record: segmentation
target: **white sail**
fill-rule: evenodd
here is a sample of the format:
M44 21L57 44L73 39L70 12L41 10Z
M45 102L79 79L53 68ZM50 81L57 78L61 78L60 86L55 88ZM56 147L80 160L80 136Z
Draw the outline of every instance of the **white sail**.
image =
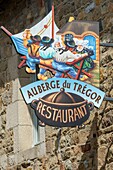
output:
M43 36L47 36L51 38L52 38L52 11L50 11L50 13L43 19L38 23L32 27L30 28L29 28L31 33L33 36L38 34L39 35L40 35L42 39ZM54 37L55 35L54 39L57 39L55 38L59 36L56 36L56 32L59 30L54 21L54 31L53 29L54 33ZM22 34L23 36L23 32L19 33L14 35L14 36L22 39L23 38Z

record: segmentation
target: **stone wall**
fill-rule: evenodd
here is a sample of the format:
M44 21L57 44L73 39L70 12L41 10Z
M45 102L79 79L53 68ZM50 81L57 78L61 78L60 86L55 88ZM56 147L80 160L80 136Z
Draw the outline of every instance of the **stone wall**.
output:
M19 70L17 67L20 62L20 56L16 52L9 37L2 31L0 29L0 168L5 170L9 167L15 166L22 162L27 159L33 158L37 156L43 144L37 149L37 148L32 150L32 156L27 154L29 149L32 148L33 142L33 126L31 113L30 108L26 105L20 92L19 88L30 83L31 81L31 76L26 73L24 68ZM11 0L9 4L7 1L0 1L0 26L2 25L6 28L13 34L23 31L26 28L30 28L34 24L42 19L45 14L45 8L42 0L37 1L33 0L28 1L24 0L21 1L17 0L15 1ZM25 149L26 153L21 152Z
M14 97L14 87L19 88L25 78L27 81L23 84L28 84L29 77L26 77L24 70L19 70L16 68L18 64L18 59L15 57L17 56L14 50L11 46L11 42L7 36L2 32L0 32L0 93L0 147L1 149L0 154L1 170L5 169L14 170L20 169L33 170L63 170L64 168L67 170L76 170L74 169L83 170L113 170L113 124L112 126L113 118L112 114L113 112L113 102L104 101L102 104L100 109L94 109L91 114L90 118L83 127L67 128L62 128L61 132L60 151L57 138L58 133L58 129L46 126L45 130L46 134L45 140L46 148L46 155L42 156L43 154L38 153L40 147L43 151L43 146L39 145L33 148L20 151L17 149L15 153L15 148L18 149L15 145L14 135L17 131L11 128L10 122L15 122L12 115L12 121L8 121L8 117L10 117L11 111L11 104L15 102ZM55 21L60 29L68 20L70 16L74 16L76 20L92 20L100 22L100 38L102 42L113 42L113 4L112 0L85 0L81 1L75 0L67 1L69 0L54 0L55 10ZM39 20L44 16L44 8L40 8L38 5L38 1L32 0L27 1L23 0L14 1L12 0L11 3L7 4L7 8L3 14L0 14L0 24L4 25L9 30L13 33L21 32L25 28L30 26ZM105 92L107 96L113 97L113 48L101 47L100 50L101 57L100 64L100 88ZM18 92L16 98L19 98L20 93ZM14 66L11 62L15 62ZM19 84L18 86L18 76L19 78ZM23 143L28 144L24 140ZM18 161L14 160L18 157ZM13 69L15 72L10 71ZM9 122L9 124L5 121ZM21 133L21 126L20 131ZM20 133L16 134L19 135ZM4 5L5 8L5 2Z

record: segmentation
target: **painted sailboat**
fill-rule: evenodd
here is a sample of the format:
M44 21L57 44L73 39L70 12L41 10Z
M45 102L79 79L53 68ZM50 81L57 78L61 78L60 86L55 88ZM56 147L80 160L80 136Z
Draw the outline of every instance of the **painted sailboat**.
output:
M18 53L22 55L21 58L21 62L18 67L19 68L26 66L26 71L29 73L36 73L36 66L39 65L39 70L38 79L42 80L46 80L49 78L45 74L48 69L52 73L54 77L59 78L67 77L70 78L84 81L88 80L88 82L97 86L98 86L99 82L99 77L98 79L99 71L99 65L98 67L99 59L99 36L98 23L94 22L89 22L91 23L85 22L76 21L73 19L69 20L69 22L65 24L63 28L59 29L56 25L54 19L54 6L52 6L52 11L43 19L38 23L31 28L27 29L20 33L13 35L7 30L3 26L1 27L11 38L13 42ZM97 75L95 78L95 74ZM94 82L91 81L94 80Z

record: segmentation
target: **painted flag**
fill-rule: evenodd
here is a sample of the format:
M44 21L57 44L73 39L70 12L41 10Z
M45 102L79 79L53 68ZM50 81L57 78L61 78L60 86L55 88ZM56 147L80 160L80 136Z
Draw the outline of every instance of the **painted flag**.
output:
M38 35L42 38L41 39L45 36L51 38L49 39L54 39L54 43L52 43L52 45L53 47L55 42L56 44L56 41L61 41L60 38L60 36L56 35L56 31L57 33L58 31L59 30L54 21L54 15L53 17L54 11L53 7L52 9L46 17L44 18L38 23L32 27L28 29L30 32L32 36L34 36ZM17 52L21 55L22 55L21 60L22 58L22 62L19 64L18 68L20 68L26 65L32 69L35 69L35 66L39 61L35 58L36 59L29 57L28 49L24 44L23 35L25 31L21 32L17 34L12 35L7 29L2 26L1 27L7 35L9 35L13 42ZM29 39L28 42L29 43L30 43L33 41Z
M31 33L33 36L36 35L40 35L41 38L45 36L47 36L51 38L58 39L59 37L60 36L56 35L56 32L59 30L54 21L54 28L53 28L52 27L52 11L50 11L50 12L47 16L34 26L29 29ZM1 28L10 36L14 44L16 49L19 54L24 55L26 56L28 52L27 48L24 47L23 42L23 33L25 32L23 32L16 34L13 35L7 30L2 26ZM52 32L54 31L54 37L52 37ZM53 29L54 29L55 30L51 30Z

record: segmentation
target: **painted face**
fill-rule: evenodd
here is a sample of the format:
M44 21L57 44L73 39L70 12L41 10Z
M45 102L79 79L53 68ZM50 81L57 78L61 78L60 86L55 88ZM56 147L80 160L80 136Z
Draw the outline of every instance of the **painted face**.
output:
M56 42L54 46L56 47L54 48L60 48L61 47L60 42Z
M34 44L39 46L40 42L34 42L36 43Z
M65 41L69 41L73 40L73 35L71 34L66 34L65 37Z
M26 39L30 39L31 33L25 33L27 32L23 33L23 38Z
M83 46L82 45L78 45L77 48L78 51L82 51L83 50Z

